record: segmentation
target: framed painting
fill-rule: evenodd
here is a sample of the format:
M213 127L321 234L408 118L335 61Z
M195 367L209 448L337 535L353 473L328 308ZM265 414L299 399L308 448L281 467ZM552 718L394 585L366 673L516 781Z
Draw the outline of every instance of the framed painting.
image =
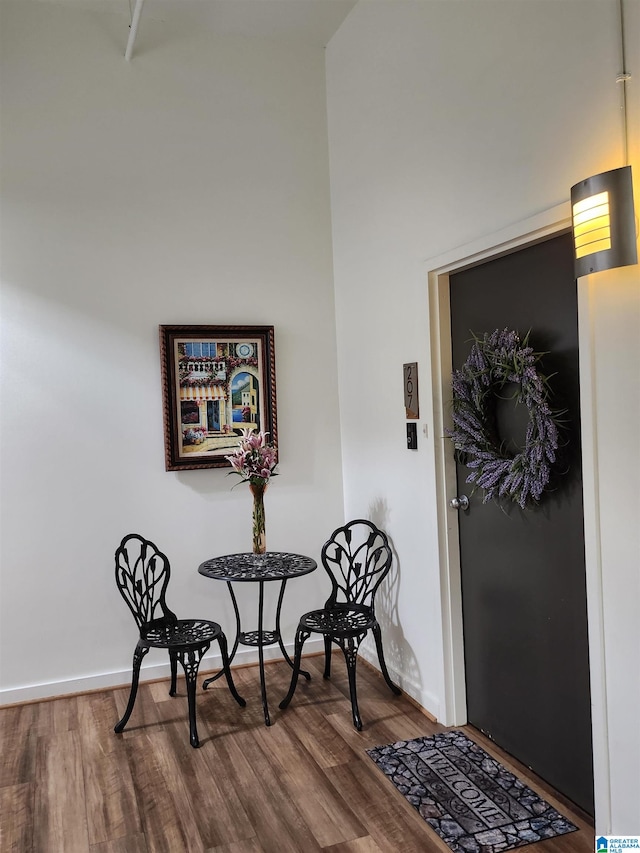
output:
M235 450L244 428L268 433L268 442L277 448L276 380L273 326L169 325L161 325L159 329L163 399L165 450L165 469L173 471L231 466L225 457Z

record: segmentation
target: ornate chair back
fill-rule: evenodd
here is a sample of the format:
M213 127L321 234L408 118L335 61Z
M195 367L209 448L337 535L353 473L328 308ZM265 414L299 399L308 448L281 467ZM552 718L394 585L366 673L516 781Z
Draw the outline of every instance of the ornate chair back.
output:
M374 610L374 601L377 590L389 571L392 560L392 552L385 533L378 529L373 523L366 520L356 519L334 531L330 538L324 545L321 552L321 560L332 581L332 592L324 607L330 608L338 603L349 603L367 606Z
M166 606L165 595L170 577L170 566L168 558L150 541L136 534L132 534L125 537L116 552L115 569L116 583L121 594L132 613L140 631L150 623L167 622L175 622L178 617Z

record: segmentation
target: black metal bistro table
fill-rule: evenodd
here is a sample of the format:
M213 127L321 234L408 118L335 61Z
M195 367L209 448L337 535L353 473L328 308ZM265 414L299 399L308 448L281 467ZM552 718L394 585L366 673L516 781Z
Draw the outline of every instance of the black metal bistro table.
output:
M293 669L293 664L283 644L280 628L280 616L287 580L313 572L318 564L312 559L302 555L283 552L267 552L263 554L241 553L216 557L205 561L198 567L198 572L206 577L227 582L236 617L236 637L229 655L229 664L233 661L239 644L258 647L261 692L265 723L270 726L270 720L267 699L264 666L264 647L278 643L286 661ZM258 621L257 630L242 632L239 610L232 585L237 582L259 582ZM264 630L263 621L264 597L264 583L271 581L279 581L281 585L276 609L275 630ZM204 689L223 674L222 670L203 682ZM301 674L309 681L310 673L301 670Z

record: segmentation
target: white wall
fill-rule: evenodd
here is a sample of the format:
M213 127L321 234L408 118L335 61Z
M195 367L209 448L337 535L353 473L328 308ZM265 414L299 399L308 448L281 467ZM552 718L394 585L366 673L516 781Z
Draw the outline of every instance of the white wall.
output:
M251 493L220 469L166 474L164 466L158 323L274 324L281 465L266 497L267 547L318 556L322 543L343 518L330 224L324 54L320 47L216 35L165 27L152 13L143 18L131 64L122 58L128 36L128 3L112 4L112 13L23 1L2 4L2 466L1 685L3 701L14 701L127 681L136 628L114 585L113 553L123 535L134 530L155 540L172 560L173 576L169 600L179 615L217 618L231 634L235 625L225 586L198 576L197 565L209 556L251 549ZM283 629L291 639L300 613L323 601L329 585L321 571L288 584ZM242 607L254 623L258 589L245 588ZM153 653L146 660L150 666L167 658Z
M399 580L386 605L392 667L403 685L438 717L442 715L444 695L440 578L434 476L434 446L427 287L429 260L568 201L570 186L585 176L622 165L617 4L611 0L456 2L362 0L328 45L327 77L339 373L346 516L377 512L391 535L398 555ZM599 832L638 833L640 791L640 621L634 616L640 604L639 473L640 272L638 267L597 276L589 283L594 361L604 635L605 681L609 729L603 732L610 755L611 807L602 784L608 766L596 766ZM427 426L428 438L419 432L419 451L406 451L401 372L403 362L419 361L420 423ZM628 86L631 154L637 181L640 177L640 88ZM628 67L640 73L640 3L628 4Z
M146 9L132 64L124 63L128 3L106 14L43 3L2 1L2 320L0 669L3 702L127 681L133 624L115 590L111 555L122 534L136 529L157 540L173 560L172 602L181 614L212 615L232 630L227 595L194 572L203 557L249 546L250 496L219 471L164 473L157 335L158 323L274 323L276 334L281 475L268 490L268 546L316 554L327 533L346 516L368 515L389 529L396 551L399 575L381 600L390 668L425 707L440 716L444 696L426 280L429 259L565 202L573 182L620 163L616 0L360 2L327 51L342 452L346 506L343 514L330 226L323 51L298 45L216 36L173 22L170 31ZM600 832L636 833L640 789L638 567L640 291L637 268L594 277L591 286L607 695L613 819ZM418 452L405 451L401 364L419 361L421 414ZM291 636L296 615L326 590L319 573L289 584L284 630ZM632 163L640 177L638 85L630 88ZM628 32L640 32L639 3L628 3ZM640 71L639 40L629 39L629 68Z

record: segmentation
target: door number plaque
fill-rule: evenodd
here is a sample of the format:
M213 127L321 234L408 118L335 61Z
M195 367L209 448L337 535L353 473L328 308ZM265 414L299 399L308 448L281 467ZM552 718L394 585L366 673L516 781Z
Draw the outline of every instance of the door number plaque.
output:
M403 365L404 382L404 402L406 410L406 418L412 420L417 420L419 416L418 387L418 366L416 361L412 363L407 363Z

